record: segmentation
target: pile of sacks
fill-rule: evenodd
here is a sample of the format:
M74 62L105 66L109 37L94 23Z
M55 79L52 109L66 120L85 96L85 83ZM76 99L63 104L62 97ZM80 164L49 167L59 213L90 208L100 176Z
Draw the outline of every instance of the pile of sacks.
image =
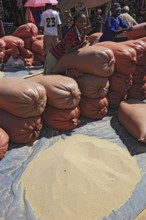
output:
M0 158L4 157L4 154L8 148L8 144L9 140L15 143L21 143L28 144L32 143L40 137L41 132L44 125L53 129L62 130L70 130L74 128L78 125L80 112L78 105L80 101L80 91L76 82L76 81L71 78L64 76L56 75L52 76L48 76L40 75L40 76L28 79L25 79L17 77L6 77L0 79L0 128L4 129L3 134L0 129L0 137L5 140L1 141L0 150ZM4 137L4 132L8 135Z
M41 85L46 89L47 102L45 110L42 115L43 124L48 127L52 128L53 129L67 131L72 129L76 127L79 123L79 118L80 114L79 103L81 98L81 94L77 84L75 80L69 77L58 75L51 75L45 76L41 75L43 76L39 76L26 79L28 81L32 81Z
M43 51L43 41L44 35L38 35L38 29L36 25L32 23L27 23L18 27L12 35L8 35L1 38L0 39L0 62L4 62L8 66L27 66L44 64L45 56L44 58Z
M81 115L89 118L97 120L102 118L107 115L108 109L108 104L107 95L108 91L109 83L108 77L112 75L114 71L115 65L115 60L113 52L109 49L105 47L92 45L94 46L85 47L80 49L79 50L64 56L59 60L54 71L55 72L66 74L69 76L76 76L76 80L78 84L79 88L81 92L81 100L79 104ZM68 71L65 70L68 69Z
M136 69L136 65L137 61L136 52L134 48L118 43L105 41L106 42L99 43L94 45L100 45L108 48L111 49L114 54L115 60L115 67L113 75L110 77L109 78L109 90L108 94L109 106L112 108L118 107L121 101L127 98L127 93L131 85L132 81L132 75L135 71Z
M36 140L39 136L42 128L42 124L41 115L45 109L46 103L46 91L44 87L39 84L31 82L27 83L24 79L17 77L9 77L0 79L0 127L4 129L8 134L11 141L17 143L30 143Z
M58 62L54 71L57 74L46 76L42 75L25 79L14 77L4 78L0 80L0 127L8 134L5 146L9 140L16 143L31 143L38 139L44 126L57 130L68 131L77 127L80 121L80 115L95 120L101 119L107 115L109 107L114 108L118 108L118 117L120 122L126 127L129 132L135 136L138 140L145 141L145 134L141 136L142 125L134 119L136 113L132 115L133 107L135 106L138 118L144 111L145 105L142 101L145 97L145 77L146 39L143 38L135 40L130 40L122 43L108 42L104 42L81 48L80 49L62 57ZM8 52L3 54L8 54L9 50L17 52L16 47L20 51L27 52L29 47L33 48L33 42L35 45L34 37L37 37L36 32L32 33L26 37L23 33L21 36L21 31L16 30L14 38L19 35L22 38L16 43L7 41L7 36L5 36L6 39L0 44L3 49L5 47ZM137 136L131 128L135 126L141 134ZM129 128L130 124L134 126ZM32 34L36 35L32 38ZM15 49L12 49L12 44Z

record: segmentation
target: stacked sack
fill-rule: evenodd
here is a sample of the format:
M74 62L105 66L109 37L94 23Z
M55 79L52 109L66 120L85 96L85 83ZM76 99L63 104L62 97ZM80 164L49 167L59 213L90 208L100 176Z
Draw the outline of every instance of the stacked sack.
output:
M133 75L132 76L132 85L130 89L128 90L128 94L127 99L136 99L143 100L146 96L146 79L145 75L146 69L146 42L140 39L136 39L138 40L131 40L123 42L121 43L124 45L126 45L130 47L135 49L137 56L137 60L136 69Z
M108 108L108 104L107 95L109 86L109 82L108 77L101 77L90 74L78 72L80 71L76 69L71 69L66 73L71 77L75 77L78 84L79 88L81 92L81 100L79 104L80 110L81 115L88 118L96 120L102 119L106 114L107 116Z
M66 70L68 75L72 76L77 75L79 71L79 76L76 80L78 84L79 88L81 92L81 100L79 104L81 113L84 116L91 119L97 119L95 120L101 119L107 114L108 102L106 97L107 95L109 83L108 78L110 76L113 74L114 70L115 61L113 53L110 49L104 47L91 45L91 46L84 47L72 53L63 56L59 61L54 71L65 74ZM80 72L82 73L80 77Z
M102 33L100 32L96 32L92 34L88 36L87 35L87 39L91 45L95 44L95 43L99 42L99 38L101 37Z
M41 116L45 109L46 103L46 92L45 88L41 85L37 83L32 82L28 82L21 78L15 77L9 77L5 78L1 78L0 81L0 127L4 129L10 137L10 141L17 143L31 143L35 141L39 136L42 129L42 123Z
M132 48L122 44L113 42L105 41L107 42L104 42L96 44L94 45L100 45L108 48L112 50L115 58L115 68L114 73L113 75L109 77L109 89L108 96L109 106L112 108L116 108L119 106L120 102L126 99L127 97L128 90L129 90L132 84L132 75L135 73L136 69L137 58L135 49Z
M4 58L4 62L8 62L6 61L11 57L16 58L18 57L20 53L19 52L19 48L23 48L24 46L24 41L20 38L9 35L5 36L1 38L5 43L6 47L5 45L5 52L4 50L5 55Z
M127 99L129 100L122 101L119 106L118 111L118 119L119 121L127 130L136 140L141 142L146 143L146 113L145 115L146 109L146 103L142 102L141 100L133 99Z
M9 139L9 137L7 133L1 128L0 129L0 160L3 158L8 149Z
M24 24L18 27L15 31L14 33L13 31L13 36L23 39L24 43L26 49L31 50L32 43L34 39L38 34L38 29L36 25L32 23L26 23L28 24Z
M141 38L146 36L146 22L144 22L133 26L131 31L126 31L125 33L130 41L131 40L132 40Z
M45 63L45 59L43 47L44 35L37 35L33 41L32 44L31 50L34 54L35 58L35 60L41 61L39 62L43 64Z
M6 44L4 40L0 38L0 64L4 63L3 62L5 53L4 54L5 50Z
M18 27L12 35L5 36L0 39L4 41L5 43L4 55L3 62L7 64L9 66L17 66L15 65L28 66L44 64L43 47L43 39L44 35L38 35L38 29L36 25L32 23L28 23Z
M14 33L13 32L13 36L21 38L24 42L24 48L28 51L30 51L33 55L33 62L31 62L29 63L35 65L40 64L44 64L45 58L43 52L43 41L44 35L38 35L38 29L36 25L32 23L29 23L22 25L16 29ZM24 58L27 58L28 60L28 56ZM28 63L25 64L28 65Z
M26 79L26 81L32 81L41 85L45 87L46 91L47 99L47 104L44 112L42 115L43 124L48 127L57 130L68 131L76 127L79 123L79 121L80 111L78 106L80 101L80 91L77 84L75 80L65 76L57 75L50 75L46 76L42 75Z

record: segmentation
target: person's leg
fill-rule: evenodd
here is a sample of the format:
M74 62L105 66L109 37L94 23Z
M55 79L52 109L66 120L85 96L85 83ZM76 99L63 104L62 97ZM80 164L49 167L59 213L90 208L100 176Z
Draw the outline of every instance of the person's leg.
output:
M52 36L51 43L52 47L56 45L59 41L58 36Z
M46 56L51 47L51 36L47 35L45 36L44 37L44 42L43 49Z
M53 73L53 71L56 65L58 60L49 52L48 52L45 60L44 73L44 74L48 75L52 73Z

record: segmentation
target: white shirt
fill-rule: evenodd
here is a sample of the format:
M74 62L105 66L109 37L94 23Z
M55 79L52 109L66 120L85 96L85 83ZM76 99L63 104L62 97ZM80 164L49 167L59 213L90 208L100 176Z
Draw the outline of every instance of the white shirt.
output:
M61 23L60 17L57 11L50 9L47 10L42 13L42 16L40 26L44 27L44 35L58 36L58 32L57 25L60 25Z

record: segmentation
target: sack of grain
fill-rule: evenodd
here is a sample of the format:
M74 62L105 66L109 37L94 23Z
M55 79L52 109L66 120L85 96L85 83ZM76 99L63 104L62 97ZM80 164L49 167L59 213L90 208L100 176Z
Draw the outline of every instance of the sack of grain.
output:
M8 150L9 138L8 134L1 128L0 129L0 158L1 160L4 156L7 150Z
M42 114L45 108L47 99L46 96L46 92L45 88L41 85L37 83L33 82L29 82L24 79L17 77L6 77L0 79L0 108L7 111L16 116L26 118L35 116L40 115Z
M135 49L137 57L137 65L145 65L146 61L146 42L145 42L141 40L137 39L138 40L130 40L122 42L119 44L125 45L134 49Z
M24 42L21 38L9 35L7 35L1 38L5 43L6 45L6 49L8 49L20 47L24 47Z
M107 98L108 96L109 107L112 108L118 108L120 103L124 100L127 99L127 94L125 95L123 95L119 93L113 91L109 91L108 94Z
M146 83L142 83L144 84L136 84L132 85L130 89L128 91L127 95L127 99L131 99L144 100L146 97Z
M111 50L105 47L98 46L92 45L93 46L89 46L81 48L78 50L68 54L62 56L60 60L58 61L56 66L54 70L52 70L56 73L65 73L66 69L70 69L74 68L79 70L85 73L96 75L96 76L107 77L113 74L115 65L115 61L113 53Z
M13 32L13 36L23 38L21 39L30 37L34 36L34 37L38 35L38 29L36 25L32 23L26 23L28 24L24 24L20 26Z
M106 97L108 92L109 86L109 81L107 77L100 77L89 74L83 74L83 75L77 78L76 80L77 82L82 95L89 98L101 98Z
M143 37L145 37L146 35L146 22L144 22L133 26L131 31L126 31L125 34L127 35L128 39L137 39Z
M80 90L79 90L77 82L73 79L69 77L58 75L45 75L47 76L41 75L43 76L38 76L26 79L40 84L45 87L47 96L47 104L60 109L67 109L77 107L80 101Z
M39 136L41 132L43 126L42 123L41 116L31 117L27 118L23 118L17 117L5 111L0 109L0 127L4 129L6 131L10 138L10 142L11 141L15 143L25 143L25 144L29 143L33 143Z
M79 104L80 109L80 113L81 115L91 119L97 120L101 119L107 115L108 109L108 101L106 97L102 98L90 99L92 98L83 97L82 95L81 102Z
M118 117L119 121L129 133L133 136L139 141L145 143L146 143L146 113L145 115L146 109L146 103L136 99L130 99L122 102L121 103L118 109Z
M64 131L68 131L73 129L78 126L79 122L79 120L80 112L79 107L77 107L69 109L58 109L49 105L48 104L43 114L42 115L43 124L50 128L57 130Z
M132 84L132 75L127 75L121 74L117 72L116 72L110 77L109 78L109 91L111 91L121 95L122 97L126 97L124 96L127 95L127 91L131 88Z
M135 49L132 48L125 45L123 45L119 43L107 41L93 45L96 46L97 44L97 46L101 45L100 46L106 47L112 50L113 53L115 58L115 71L120 73L130 75L128 74L133 74L135 71L137 62L137 58Z

